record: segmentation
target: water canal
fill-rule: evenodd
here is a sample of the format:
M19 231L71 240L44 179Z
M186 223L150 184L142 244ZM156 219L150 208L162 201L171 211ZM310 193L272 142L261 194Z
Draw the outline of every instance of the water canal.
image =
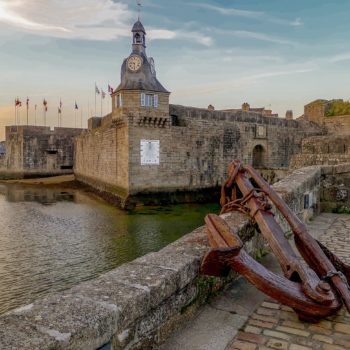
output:
M9 310L28 303L48 293L66 289L82 281L91 279L102 273L110 270L121 264L132 260L149 252L158 250L199 226L203 225L203 218L207 212L218 212L218 205L179 205L168 207L157 207L141 208L131 212L122 211L95 197L78 190L70 191L66 189L26 186L18 184L0 184L0 314Z

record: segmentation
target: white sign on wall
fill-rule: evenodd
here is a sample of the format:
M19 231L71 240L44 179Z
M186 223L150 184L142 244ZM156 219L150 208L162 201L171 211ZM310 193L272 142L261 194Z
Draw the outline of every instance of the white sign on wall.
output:
M158 140L141 140L140 143L141 161L141 165L159 165L160 161L160 156L159 158L160 150L160 141Z

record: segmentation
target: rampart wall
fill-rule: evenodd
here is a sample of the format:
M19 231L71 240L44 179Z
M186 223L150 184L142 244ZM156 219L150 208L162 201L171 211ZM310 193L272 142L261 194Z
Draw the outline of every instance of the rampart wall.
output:
M3 161L3 166L0 170L0 178L12 178L35 177L57 175L72 173L74 161L73 157L74 137L81 133L83 129L63 128L55 128L51 131L50 127L34 126L8 126L6 129L6 152Z
M89 132L85 132L75 139L75 159L74 172L78 180L88 184L99 191L106 194L115 194L116 204L123 206L123 203L117 201L119 197L121 201L128 196L129 178L128 170L129 154L128 148L129 132L128 128L124 123L117 125L113 123L111 124L89 130Z
M199 267L204 254L209 250L205 229L201 227L158 252L152 253L121 266L93 280L78 285L66 291L50 295L35 302L0 316L0 348L40 349L90 350L103 349L143 350L152 349L161 343L186 319L190 318L198 307L214 292L230 280L205 277L199 274ZM300 169L273 186L295 213L306 220L319 212L323 198L322 191L325 183L330 177L337 176L340 183L341 176L350 176L350 164L333 167L312 167ZM234 213L223 216L235 228L245 243L245 249L253 255L265 248L264 242L242 214ZM283 226L283 221L277 217Z
M121 193L143 203L151 198L151 202L193 201L194 196L204 199L208 190L217 189L226 176L227 165L235 158L259 168L287 169L292 154L300 152L302 139L310 135L320 134L321 130L314 124L265 116L252 112L222 112L174 105L170 105L171 126L161 118L143 118L130 116L122 122L122 128L116 120L108 126L92 127L101 124L96 120L90 122L92 129L77 138L75 172L79 180L86 182L100 190L104 190L117 196ZM141 140L158 140L160 146L158 165L141 165ZM119 136L115 136L116 127Z
M350 115L346 115L342 116L334 116L326 117L322 118L322 121L323 125L329 134L340 135L350 135Z
M349 136L341 135L332 135L320 136L316 136L305 138L302 142L301 152L292 156L290 163L290 168L295 169L307 166L318 165L333 165L350 162L350 140Z

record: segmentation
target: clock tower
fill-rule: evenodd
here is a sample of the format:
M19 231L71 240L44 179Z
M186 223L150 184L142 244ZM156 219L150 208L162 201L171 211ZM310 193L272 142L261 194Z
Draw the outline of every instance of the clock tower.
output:
M144 27L139 18L132 28L132 52L123 62L121 69L121 81L119 85L112 95L112 113L114 119L126 117L134 117L139 125L152 122L155 118L157 123L161 123L164 127L169 121L169 98L170 92L166 90L158 80L156 74L154 59L146 55L146 32Z

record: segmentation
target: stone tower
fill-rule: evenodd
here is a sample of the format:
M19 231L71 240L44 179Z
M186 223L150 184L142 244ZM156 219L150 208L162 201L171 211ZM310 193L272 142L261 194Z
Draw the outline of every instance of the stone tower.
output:
M144 120L150 121L157 117L157 124L161 117L162 124L168 124L169 118L169 93L158 80L156 76L155 64L152 57L147 57L146 50L146 32L144 27L139 19L133 26L132 31L132 53L123 62L121 69L121 81L119 85L112 95L112 109L113 119L116 119L131 116L140 122Z
M291 120L293 120L293 111L291 110L287 110L286 113L286 119Z

